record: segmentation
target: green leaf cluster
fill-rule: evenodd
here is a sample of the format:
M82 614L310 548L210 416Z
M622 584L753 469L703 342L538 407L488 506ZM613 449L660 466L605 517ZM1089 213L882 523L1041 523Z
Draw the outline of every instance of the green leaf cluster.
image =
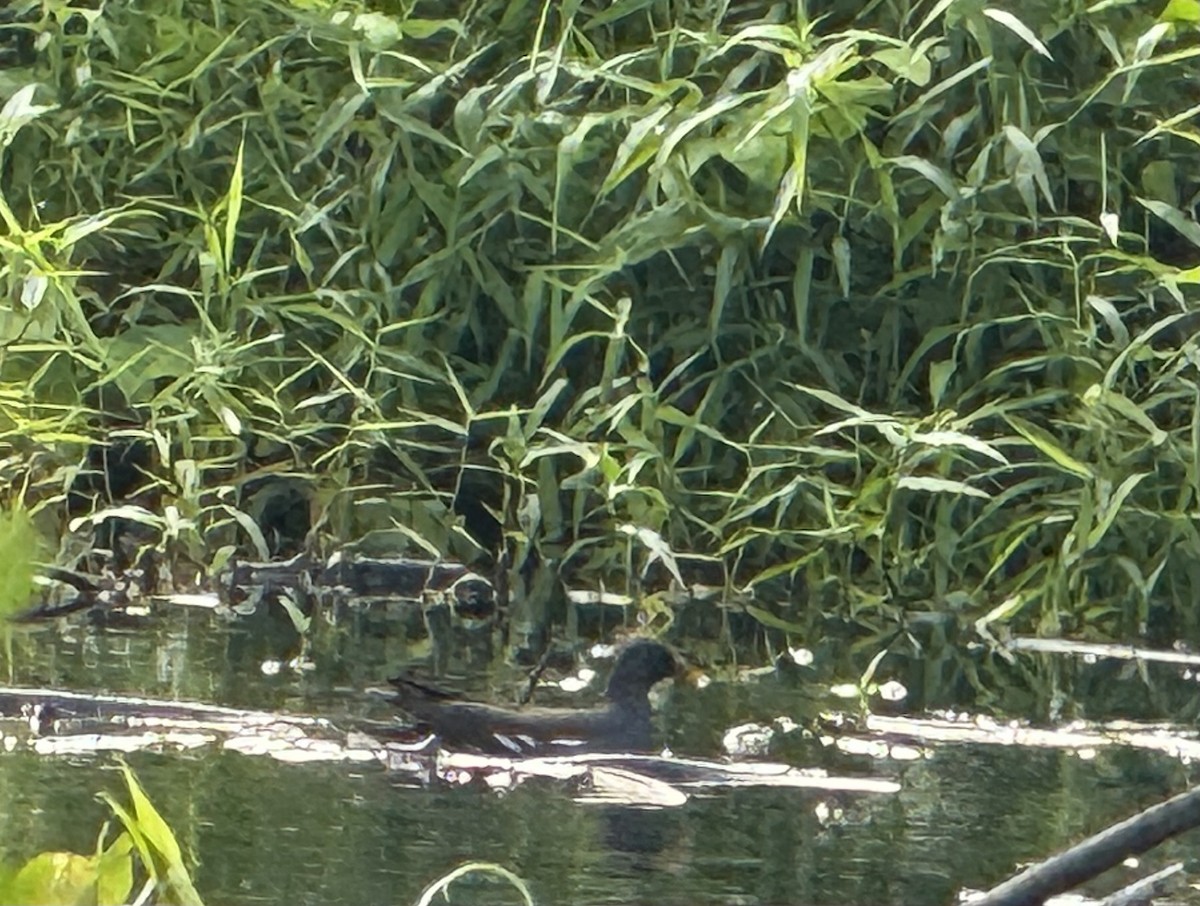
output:
M144 900L153 894L155 901L173 902L191 906L202 906L203 902L193 885L174 834L150 801L130 768L122 763L121 768L131 801L130 809L108 794L101 794L125 828L106 846L107 826L101 834L95 855L87 856L69 852L46 852L36 855L16 869L0 869L0 900L13 903L37 903L52 906L104 906L129 902L135 883L135 866L140 865L146 888L138 898Z
M314 515L311 541L373 540L470 558L486 513L519 564L534 551L564 569L636 577L683 551L721 556L739 587L796 576L798 600L879 627L896 623L898 606L966 593L965 617L1025 627L1147 633L1160 609L1173 629L1194 629L1200 422L1193 302L1200 273L1194 108L1181 88L1195 67L1197 6L1045 0L1009 12L977 2L832 3L700 2L385 4L167 0L154 14L111 0L93 11L17 3L4 28L17 46L0 73L0 439L15 455L111 439L88 406L89 390L119 390L155 451L163 536L203 563L214 549L269 550L253 516L255 489L281 478L303 488ZM36 467L31 487L59 501L65 473Z

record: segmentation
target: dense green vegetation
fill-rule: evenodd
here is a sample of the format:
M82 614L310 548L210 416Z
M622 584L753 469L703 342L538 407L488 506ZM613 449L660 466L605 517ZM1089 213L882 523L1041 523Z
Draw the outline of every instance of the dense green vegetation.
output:
M254 556L343 545L472 559L505 549L515 578L531 563L621 582L683 552L720 558L734 586L770 589L769 622L801 632L828 615L857 623L879 648L904 627L906 610L936 610L995 634L1008 627L1123 637L1150 632L1195 634L1200 456L1194 301L1200 255L1193 100L1200 3L1042 2L1002 8L967 0L822 4L819 17L803 3L491 0L346 4L173 0L147 10L126 0L79 6L18 0L7 7L0 40L2 477L9 502L27 505L48 534L124 520L142 525L141 542L211 571L235 550ZM118 490L76 476L96 443L132 456L137 478ZM68 534L59 559L79 558L83 546Z

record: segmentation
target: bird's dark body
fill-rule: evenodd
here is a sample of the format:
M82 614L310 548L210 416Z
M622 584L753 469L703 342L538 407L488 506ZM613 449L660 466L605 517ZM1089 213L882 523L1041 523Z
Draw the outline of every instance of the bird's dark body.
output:
M659 642L637 640L626 647L616 661L606 694L608 705L589 709L528 708L517 710L476 702L462 701L400 676L389 681L397 688L396 704L435 732L445 747L495 754L563 754L583 752L648 752L654 743L648 691L653 684L676 674L679 665L673 654Z

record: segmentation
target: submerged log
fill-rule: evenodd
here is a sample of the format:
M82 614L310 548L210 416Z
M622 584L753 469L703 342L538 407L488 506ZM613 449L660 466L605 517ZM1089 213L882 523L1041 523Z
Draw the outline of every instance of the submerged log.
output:
M236 605L260 595L294 591L324 591L361 599L384 598L424 601L432 597L452 606L462 616L485 619L507 604L504 585L456 561L407 558L362 557L340 552L324 562L304 553L285 560L261 561L233 560L215 577L213 585L221 598ZM115 611L135 604L147 597L146 591L135 592L129 576L92 576L48 565L41 570L44 581L72 589L73 596L41 603L13 618L20 622L33 622L61 617L82 610ZM681 555L675 561L676 569L655 568L640 578L641 591L658 594L666 605L679 606L691 601L725 600L731 604L754 599L754 592L734 589L722 563L711 558ZM637 596L572 584L570 576L557 576L567 599L579 607L629 608L638 600Z
M892 781L828 777L824 772L766 763L732 764L659 756L620 754L585 754L556 757L510 758L444 751L432 737L393 723L344 718L337 723L321 717L254 711L181 701L166 701L127 696L73 693L49 689L0 687L0 720L6 750L22 747L44 756L80 756L148 750L181 751L214 748L291 763L320 762L362 765L374 763L404 784L417 786L477 784L485 789L503 790L531 780L561 784L581 803L663 808L681 805L688 799L688 791L726 787L763 786L819 790L834 793L895 793L900 787Z
M1183 863L1177 862L1147 876L1137 880L1108 896L1101 902L1100 906L1144 906L1152 902L1153 898L1165 892L1174 881L1176 875L1183 871Z
M1200 825L1200 787L1196 787L1120 822L1057 855L1029 868L982 895L969 901L972 906L1038 906L1051 897L1068 891L1119 864L1127 858L1147 851L1163 841Z

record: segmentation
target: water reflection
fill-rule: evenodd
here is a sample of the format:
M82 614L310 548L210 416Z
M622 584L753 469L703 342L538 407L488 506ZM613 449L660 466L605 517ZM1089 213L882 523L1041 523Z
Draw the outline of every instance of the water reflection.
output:
M412 902L428 882L466 860L496 861L526 878L540 903L945 903L965 879L983 885L1007 874L1015 861L1042 855L1165 793L1170 770L1148 777L1149 789L1097 784L1100 775L1123 767L1107 758L1086 761L1059 753L960 747L902 770L903 793L888 797L831 797L796 791L748 789L695 797L683 808L661 811L584 807L549 788L527 785L502 796L476 789L424 790L398 786L380 769L356 773L340 766L288 766L232 754L132 757L131 762L196 864L195 881L209 902L230 904ZM44 849L91 850L107 811L92 798L95 790L119 788L119 780L100 760L75 762L12 754L0 759L0 797L6 817L5 858L24 858ZM517 902L517 894L492 881L474 880L455 886L455 903Z
M798 762L835 761L839 772L897 779L900 794L870 796L759 788L694 793L683 807L660 811L579 805L555 785L529 782L502 795L478 789L411 788L377 766L291 765L230 753L135 755L129 760L196 866L195 883L208 902L245 906L264 903L412 903L429 882L467 860L497 861L527 880L539 903L774 904L782 903L903 904L946 903L963 884L985 887L1010 873L1016 863L1042 856L1188 784L1185 767L1160 754L1106 750L1093 758L1017 747L948 746L927 759L904 764L840 755L797 737L785 751ZM266 677L257 668L258 658L288 653L282 639L221 625L208 614L185 613L154 620L136 634L89 629L45 630L23 636L15 681L323 713L351 713L354 699L329 692L383 674L408 641L372 633L331 644L328 673ZM18 751L0 757L0 812L7 820L0 850L6 859L23 859L43 850L91 851L108 811L93 794L122 787L104 759L44 759ZM671 698L665 717L667 739L678 751L703 755L729 723L785 712L804 717L805 697L794 690L722 689L719 684L702 693ZM519 902L519 894L494 880L468 879L452 888L455 904Z

